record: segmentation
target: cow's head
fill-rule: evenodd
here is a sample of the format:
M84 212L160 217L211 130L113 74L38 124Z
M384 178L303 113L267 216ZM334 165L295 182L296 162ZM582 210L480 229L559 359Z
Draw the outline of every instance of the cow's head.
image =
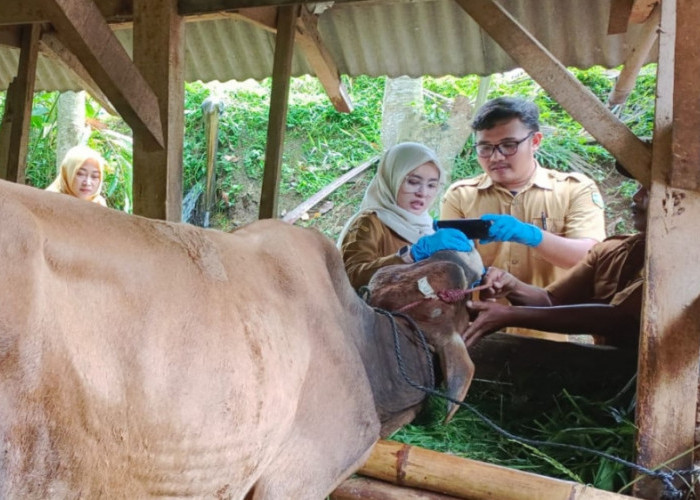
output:
M370 305L390 311L400 311L411 317L423 331L429 344L438 355L446 383L447 395L460 402L466 395L474 374L474 367L460 334L465 330L469 323L469 315L465 304L470 296L457 293L451 293L457 300L453 301L440 298L445 291L457 292L469 289L480 280L484 268L480 255L475 251L470 252L440 251L427 259L414 264L389 266L382 268L375 273L368 286ZM446 421L450 420L459 407L453 403L449 403Z

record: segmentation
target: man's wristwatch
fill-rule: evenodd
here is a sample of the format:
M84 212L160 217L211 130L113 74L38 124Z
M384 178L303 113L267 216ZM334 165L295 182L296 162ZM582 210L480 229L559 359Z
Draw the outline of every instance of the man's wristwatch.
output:
M411 246L409 245L405 245L398 250L397 255L406 263L413 263L414 261L411 254L410 249L411 251Z

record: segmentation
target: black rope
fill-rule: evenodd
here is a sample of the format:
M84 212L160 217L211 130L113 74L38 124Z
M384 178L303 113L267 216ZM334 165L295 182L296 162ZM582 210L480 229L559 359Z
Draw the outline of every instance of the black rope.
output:
M391 312L374 307L375 311L390 318L394 340L395 352L400 372L406 382L414 388L431 395L437 396L467 409L474 414L497 432L512 440L533 446L547 446L593 454L632 469L638 472L660 480L664 486L664 493L661 500L679 500L683 498L684 493L673 484L673 477L679 477L685 481L685 476L699 473L697 469L682 470L678 471L672 469L668 472L657 470L652 470L608 453L577 445L544 441L526 438L513 434L502 428L471 405L462 401L457 400L440 391L434 389L434 377L431 377L431 387L424 386L414 381L408 376L401 353L398 335L398 329L394 317L397 316L407 320L420 339L421 344L426 353L432 373L432 358L430 350L424 335L413 319L402 313Z

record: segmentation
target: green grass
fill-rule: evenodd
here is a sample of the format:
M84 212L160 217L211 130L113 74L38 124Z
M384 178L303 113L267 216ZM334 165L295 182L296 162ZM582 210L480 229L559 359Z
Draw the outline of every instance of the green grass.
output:
M633 448L635 431L634 418L633 386L610 401L596 401L571 394L565 390L549 396L548 400L533 401L511 387L476 380L465 400L498 426L515 435L529 439L583 447L601 451L628 461L633 461ZM451 422L445 425L442 421L445 414L445 402L436 397L431 397L426 410L414 424L406 426L394 434L391 439L441 452L542 475L593 485L598 488L613 491L621 490L630 482L633 472L620 464L595 455L575 450L525 444L501 434L468 409L460 408Z

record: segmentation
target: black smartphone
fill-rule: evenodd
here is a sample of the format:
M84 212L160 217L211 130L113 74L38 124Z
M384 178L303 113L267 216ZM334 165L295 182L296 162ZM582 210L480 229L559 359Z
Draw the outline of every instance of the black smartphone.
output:
M451 219L449 220L438 220L436 224L438 228L453 228L462 232L470 239L484 239L489 237L489 228L493 222L479 219Z

